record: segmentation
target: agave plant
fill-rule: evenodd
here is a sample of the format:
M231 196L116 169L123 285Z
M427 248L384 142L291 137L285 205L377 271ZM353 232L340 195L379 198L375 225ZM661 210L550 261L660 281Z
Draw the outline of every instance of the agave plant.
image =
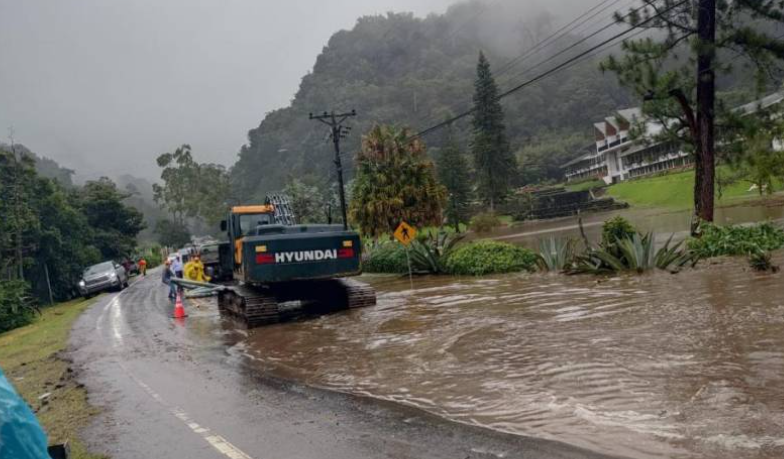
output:
M460 234L450 234L444 231L438 231L419 238L412 243L410 255L412 266L415 271L431 273L435 274L446 273L444 263L457 244L464 236Z
M537 264L542 271L559 271L567 269L573 262L575 255L576 240L572 239L567 239L547 238L540 241L539 253L537 255Z
M676 271L689 263L693 268L701 258L699 254L695 251L681 249L685 241L681 241L671 247L670 246L673 236L671 235L666 242L663 247L656 252L655 261L656 268L665 270Z
M671 247L672 235L660 249L656 250L655 237L653 233L644 234L635 233L616 240L610 244L604 243L598 248L590 248L583 254L577 257L575 262L570 270L571 273L603 273L625 271L635 271L639 273L657 268L665 270L676 271L688 263L696 264L700 257L694 252L681 249L682 241Z

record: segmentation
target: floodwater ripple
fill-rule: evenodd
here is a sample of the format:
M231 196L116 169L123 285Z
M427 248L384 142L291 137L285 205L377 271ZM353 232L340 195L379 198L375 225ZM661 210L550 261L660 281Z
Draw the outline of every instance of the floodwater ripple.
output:
M757 274L745 269L743 260L733 260L676 275L662 273L601 279L588 276L512 275L480 279L435 277L416 278L414 291L406 279L367 276L379 291L378 307L252 331L241 345L244 351L267 370L317 386L414 405L451 419L509 432L558 440L608 453L637 458L784 458L784 291L782 274Z

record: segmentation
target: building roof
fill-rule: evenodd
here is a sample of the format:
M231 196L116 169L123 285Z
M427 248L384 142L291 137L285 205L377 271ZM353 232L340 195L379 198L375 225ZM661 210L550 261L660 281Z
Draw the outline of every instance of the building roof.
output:
M744 114L751 114L756 112L759 110L768 108L781 102L784 98L784 91L777 91L758 100L737 107L732 110Z
M630 107L632 108L621 109L616 111L614 116L608 117L602 122L594 123L594 127L606 136L607 134L606 130L607 122L618 128L617 122L617 118L621 118L631 124L639 122L645 122L645 135L652 137L658 135L662 131L663 127L660 123L647 120L640 107ZM732 110L745 115L752 114L760 110L768 108L784 101L784 90L780 90L755 101L737 107ZM565 168L576 164L593 156L598 156L593 145L588 147L591 151L576 158L562 165L561 168ZM650 144L639 148L634 148L628 151L624 152L624 156L651 146Z
M594 127L604 135L606 136L606 124L603 122L597 122L599 123L594 123Z
M584 147L587 152L583 154L561 166L561 168L564 168L580 162L592 158L590 157L596 156L594 149L594 144Z
M605 120L608 124L612 125L616 130L620 130L620 124L614 115L609 117L606 117Z
M631 107L633 108L622 109L617 111L618 116L622 118L630 124L637 122L638 120L642 118L642 111L640 107Z

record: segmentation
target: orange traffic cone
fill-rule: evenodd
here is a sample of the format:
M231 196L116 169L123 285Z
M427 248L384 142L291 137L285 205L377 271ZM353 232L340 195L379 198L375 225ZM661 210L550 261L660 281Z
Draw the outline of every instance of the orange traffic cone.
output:
M187 314L186 314L183 306L181 294L177 293L174 311L174 316L172 316L176 319L179 319L187 317Z

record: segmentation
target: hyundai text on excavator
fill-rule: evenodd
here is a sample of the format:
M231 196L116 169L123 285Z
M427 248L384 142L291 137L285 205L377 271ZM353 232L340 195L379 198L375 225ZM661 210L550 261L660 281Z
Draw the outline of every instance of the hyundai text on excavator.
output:
M218 292L218 306L221 312L232 316L245 323L249 328L279 322L309 312L326 312L374 305L376 301L375 291L369 285L347 278L361 274L361 241L358 234L339 225L296 225L287 199L279 195L270 195L264 205L234 206L225 221L221 222L221 229L228 234L228 246L221 250L221 264L223 272L232 272L235 284ZM297 307L290 307L292 301L298 301Z

